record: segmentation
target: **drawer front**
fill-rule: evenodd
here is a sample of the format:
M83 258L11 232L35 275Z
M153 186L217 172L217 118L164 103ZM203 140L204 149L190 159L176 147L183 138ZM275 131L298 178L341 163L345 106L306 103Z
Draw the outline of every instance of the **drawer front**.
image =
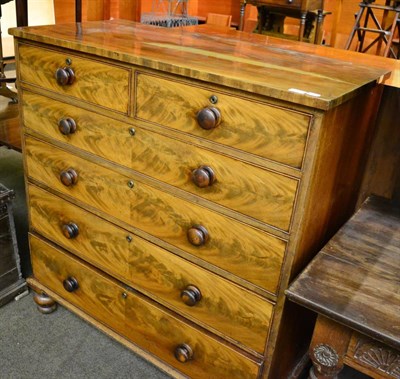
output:
M145 74L136 73L136 84L135 117L144 120L175 129L275 161L298 168L302 165L310 120L310 115L259 102L204 88L194 86L173 80ZM214 107L219 110L221 117L220 125L208 130L201 128L197 120L198 111L208 107ZM214 106L210 101L211 96L217 96L218 101Z
M20 78L22 83L28 83L67 96L73 97L123 113L127 113L128 109L130 90L130 70L117 66L88 59L66 53L62 53L29 45L19 44L19 60ZM63 69L64 67L68 67L72 69L74 73L74 80L71 84L61 85L57 83L56 76L56 72L59 68ZM65 62L68 59L72 60L70 66Z
M298 184L297 180L249 165L239 161L205 150L135 127L135 135L131 137L128 125L81 109L63 104L25 91L23 97L25 126L63 142L68 142L73 145L146 174L246 215L279 228L285 231L289 230L295 196ZM58 128L59 120L73 119L76 126L76 131L68 135L61 134Z
M218 377L241 378L256 378L259 370L259 364L246 356L200 331L132 292L78 260L35 237L30 235L32 262L35 278L44 285L93 317L126 337L138 346L147 350L178 369L194 378ZM180 344L189 345L193 352L193 359L185 363L179 362L174 356L175 351ZM63 286L63 281L68 278L75 278L78 284L78 288L72 292L67 292Z
M272 304L258 296L230 282L160 248L70 203L31 184L29 190L31 227L46 237L115 277L161 300L182 314L198 320L203 324L228 337L251 348L259 353L263 352L267 337L273 308ZM75 234L68 231L78 230ZM239 303L236 299L242 299Z
M136 179L130 184L131 178L100 166L32 138L26 138L25 145L27 169L27 174L32 178L55 190L78 199L82 202L98 209L207 261L267 290L275 293L278 284L286 243L278 238L202 207L188 202L145 184ZM67 187L60 182L60 173L71 168L78 173L77 184Z

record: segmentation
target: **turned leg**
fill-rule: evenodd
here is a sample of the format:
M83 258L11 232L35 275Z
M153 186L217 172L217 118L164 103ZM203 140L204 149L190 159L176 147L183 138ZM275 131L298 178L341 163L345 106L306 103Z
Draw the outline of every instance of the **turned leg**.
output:
M317 320L309 350L309 354L313 364L309 375L309 379L336 379L339 373L343 368L343 359L347 350L351 335L351 330L324 317L319 315Z
M45 314L49 314L55 311L57 307L57 303L52 299L46 294L46 293L43 292L39 293L34 293L34 297L33 298L36 304L37 304L37 308L41 313Z

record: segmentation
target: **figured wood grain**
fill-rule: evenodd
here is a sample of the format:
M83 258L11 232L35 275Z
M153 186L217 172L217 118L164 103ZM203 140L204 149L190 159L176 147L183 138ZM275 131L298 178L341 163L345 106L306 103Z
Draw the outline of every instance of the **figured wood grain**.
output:
M287 292L288 296L296 301L353 329L396 348L400 348L400 341L398 331L400 327L399 317L400 297L400 281L398 273L400 269L400 210L398 206L393 206L386 202L377 198L369 198L362 208L349 220L321 251L295 282L291 286Z
M268 336L268 324L272 315L273 305L252 293L230 282L164 250L72 204L35 186L29 185L30 220L32 229L83 259L115 277L142 291L148 292L152 297L165 302L186 316L191 317L212 328L218 333L262 353ZM191 307L184 304L180 297L181 292L191 283L200 289L203 298L196 305ZM72 221L80 228L77 238L69 239L62 234L62 225Z
M82 261L74 260L40 239L31 234L29 239L31 256L32 267L34 271L34 277L39 281L76 306L87 312L98 321L106 324L115 331L122 333L124 329L125 315L125 305L121 295L123 291L121 287L117 287L113 282L102 274L86 268ZM76 291L71 293L66 291L63 286L63 281L72 276L78 281L79 287Z
M86 312L99 321L105 323L114 330L121 333L133 342L152 353L156 353L160 358L184 372L195 370L191 373L191 377L201 377L211 373L229 377L244 378L256 378L259 368L259 364L233 349L191 326L118 284L99 272L39 239L31 235L30 241L35 278L68 301ZM194 359L185 365L179 363L174 356L175 347L183 342L190 343L195 352ZM78 280L79 288L72 293L65 292L62 282L67 276L73 276Z
M200 206L188 202L137 181L134 173L129 177L103 167L32 138L26 138L25 142L27 170L28 176L57 191L96 208L178 247L192 254L274 293L276 291L285 250L285 242L268 234ZM210 233L210 239L205 246L195 247L187 241L186 235L188 228L202 223ZM73 167L79 173L78 183L71 187L65 187L59 180L60 171ZM132 189L128 185L129 180L135 181Z
M198 136L282 163L301 169L309 125L312 116L306 113L296 112L269 104L234 96L228 93L221 93L211 88L200 87L177 81L171 78L154 76L136 72L135 113L137 118L152 122ZM196 115L202 108L213 106L220 111L222 120L220 125L211 130L203 130L197 122ZM210 101L211 96L217 96L218 102L214 105Z
M203 149L147 131L139 126L133 126L134 136L130 135L129 126L125 123L116 121L79 108L67 105L25 91L23 92L24 122L25 127L93 153L148 175L259 220L288 231L298 184L295 180ZM198 188L191 179L192 171L203 165L209 165L215 173L216 179L212 186L205 188ZM58 129L58 121L66 117L72 117L77 125L77 132L67 136L61 134ZM114 154L119 150L121 154Z
M87 59L68 53L63 53L25 44L19 46L20 52L19 67L20 81L28 83L68 96L75 97L94 104L109 108L118 112L127 113L128 109L130 89L130 70L113 65ZM67 57L73 61L70 66L75 73L75 81L71 85L61 86L57 83L55 76L56 70L67 66L66 61Z
M126 336L135 342L192 378L203 378L210 377L243 379L244 378L257 378L260 365L237 352L220 344L209 336L202 333L178 319L173 317L168 317L156 307L145 303L142 299L129 295L127 299L127 306L126 315L127 325ZM183 343L188 344L193 350L193 359L185 363L178 363L172 354L178 345Z
M82 23L82 33L77 33L74 24L57 25L12 29L11 34L19 38L25 38L64 48L75 49L100 56L160 70L272 97L278 99L323 109L329 109L357 95L358 89L384 75L388 70L363 66L355 66L334 58L320 57L284 49L280 46L271 47L265 38L254 43L252 37L247 40L221 38L188 31L183 28L166 28L160 33L160 28L121 20L112 20L104 22ZM294 87L301 92L288 91Z

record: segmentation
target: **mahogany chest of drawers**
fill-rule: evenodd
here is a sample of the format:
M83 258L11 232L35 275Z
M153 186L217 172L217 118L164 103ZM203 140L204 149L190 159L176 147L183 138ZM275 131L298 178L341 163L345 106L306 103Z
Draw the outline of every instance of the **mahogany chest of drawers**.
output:
M300 54L295 56L281 48L269 47L261 37L256 44L250 35L238 39L192 33L183 29L165 29L121 21L89 23L13 29L16 43L20 100L24 132L24 153L30 217L30 246L34 273L28 282L39 294L37 301L46 312L54 299L174 376L229 378L287 377L308 345L301 336L309 331L306 320L301 320L301 311L285 302L284 291L290 281L353 210L380 90L374 82L385 72L351 66L339 61Z

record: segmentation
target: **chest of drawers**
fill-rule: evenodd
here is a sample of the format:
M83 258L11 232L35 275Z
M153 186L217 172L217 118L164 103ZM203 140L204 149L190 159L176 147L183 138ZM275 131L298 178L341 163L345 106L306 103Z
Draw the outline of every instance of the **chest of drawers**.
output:
M170 30L121 21L83 23L81 30L72 25L33 27L12 30L16 40L20 100L24 134L24 152L30 219L30 242L33 270L29 283L39 294L37 302L47 310L53 298L175 377L211 378L287 378L308 346L303 336L310 329L300 310L285 301L284 292L290 281L350 214L354 208L380 90L374 83L385 72L354 67L338 61L298 54L256 43L248 36L237 40L188 32L183 29Z

